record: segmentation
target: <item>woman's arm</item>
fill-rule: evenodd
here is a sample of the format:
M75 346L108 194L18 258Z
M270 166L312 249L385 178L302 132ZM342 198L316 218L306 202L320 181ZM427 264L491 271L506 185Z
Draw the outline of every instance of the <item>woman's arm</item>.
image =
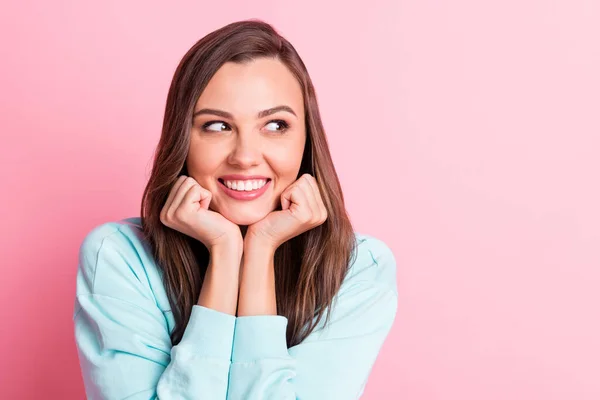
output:
M231 246L226 247L214 247L210 249L210 259L197 304L217 311L235 316L238 301L239 279L242 250L237 247Z
M241 286L246 294L241 293L234 335L230 377L227 400L279 400L292 399L315 400L354 400L361 396L372 367L395 318L397 306L396 272L396 261L391 251L381 240L364 236L359 241L358 256L333 305L330 323L325 327L322 320L315 330L301 343L288 349L286 340L287 318L274 313L274 284L271 275L273 267L271 252L259 247L249 248L242 265Z
M259 238L253 238L249 237L244 243L244 250L242 258L238 306L237 316L277 315L275 283L274 270L274 259L275 249L267 243L261 242Z
M88 399L209 399L226 399L235 321L235 306L230 306L237 296L237 280L235 276L240 268L234 253L215 251L197 305L193 306L190 318L181 340L176 346L172 346L167 321L147 280L149 275L155 276L157 272L146 263L149 258L133 235L126 235L112 224L106 224L92 231L80 246L74 319L74 332L86 393Z
M305 173L285 189L280 196L282 209L270 212L265 218L249 226L243 241L244 252L241 270L241 279L238 309L238 316L277 315L274 269L274 258L275 250L282 244L288 240L323 223L327 218L327 211L324 205L316 180L312 175Z

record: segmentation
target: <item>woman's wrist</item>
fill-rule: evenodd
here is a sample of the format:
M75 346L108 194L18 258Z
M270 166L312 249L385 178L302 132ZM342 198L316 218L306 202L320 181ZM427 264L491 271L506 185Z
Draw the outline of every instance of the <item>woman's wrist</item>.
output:
M237 234L228 234L224 235L215 242L207 247L211 256L216 253L217 256L230 253L241 257L244 242L240 232Z
M276 250L281 244L270 238L261 233L257 233L250 228L249 228L244 238L243 244L244 252L256 248L269 251L274 254Z
M244 255L249 253L258 252L262 254L267 254L273 257L278 246L272 242L262 238L261 236L255 235L250 232L249 231L244 240L243 245L243 251Z
M227 243L223 244L215 245L209 248L210 259L225 260L232 260L237 258L241 259L244 248L244 243Z
M244 240L244 250L241 268L239 300L238 305L237 316L272 315L277 315L275 288L274 265L274 261L275 247L271 246L268 242L264 242L258 239Z
M215 246L210 249L210 258L207 270L205 274L197 304L209 308L232 315L236 314L238 296L240 268L242 253L241 246Z

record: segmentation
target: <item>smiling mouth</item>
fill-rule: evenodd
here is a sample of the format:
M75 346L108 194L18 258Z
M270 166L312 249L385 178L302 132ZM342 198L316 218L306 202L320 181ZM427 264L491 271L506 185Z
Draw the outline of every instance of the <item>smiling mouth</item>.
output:
M271 184L271 179L268 179L265 184L260 188L252 190L246 191L239 191L234 189L228 188L223 180L219 178L219 188L229 197L236 200L244 201L248 201L256 199L262 196L269 188Z
M221 178L217 178L217 179L223 186L227 187L226 183L225 185L225 180ZM271 178L267 178L266 180L265 178L265 184L269 183L271 180Z

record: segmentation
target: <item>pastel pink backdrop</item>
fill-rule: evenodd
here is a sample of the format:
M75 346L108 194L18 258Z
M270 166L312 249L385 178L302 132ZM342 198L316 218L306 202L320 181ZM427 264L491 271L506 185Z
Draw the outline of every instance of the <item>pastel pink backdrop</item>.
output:
M2 60L0 67L2 142L0 148L2 192L0 385L3 399L79 399L85 397L72 332L72 312L78 247L85 233L102 222L136 215L159 133L168 86L176 65L187 49L204 34L234 20L256 17L270 22L291 40L305 60L316 86L334 160L356 230L382 238L393 249L398 263L399 309L396 322L371 374L364 399L459 400L552 399L600 399L600 184L600 48L599 1L370 1L366 3L311 1L288 3L277 1L164 2L120 1L37 1L4 2L0 16Z

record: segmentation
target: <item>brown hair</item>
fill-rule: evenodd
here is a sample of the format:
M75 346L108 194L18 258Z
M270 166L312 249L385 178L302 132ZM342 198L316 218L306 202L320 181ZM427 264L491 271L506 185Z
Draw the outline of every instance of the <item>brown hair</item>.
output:
M143 232L151 245L158 266L164 271L163 278L175 321L175 327L171 335L172 345L179 343L189 320L192 308L197 302L209 259L208 250L202 243L161 223L160 212L166 201L171 188L179 176L187 173L185 162L188 152L193 111L197 100L213 75L226 62L245 63L260 57L273 57L285 64L298 80L303 91L307 139L298 177L305 173L315 176L329 216L324 223L285 242L276 250L274 258L278 314L288 318L287 341L288 347L301 343L315 327L332 304L350 265L356 244L354 232L345 208L341 186L331 158L317 103L315 91L305 65L292 45L269 24L256 19L232 23L208 34L189 49L175 71L168 94L161 136L157 146L151 175L143 194L141 210ZM326 323L330 319L327 311Z

